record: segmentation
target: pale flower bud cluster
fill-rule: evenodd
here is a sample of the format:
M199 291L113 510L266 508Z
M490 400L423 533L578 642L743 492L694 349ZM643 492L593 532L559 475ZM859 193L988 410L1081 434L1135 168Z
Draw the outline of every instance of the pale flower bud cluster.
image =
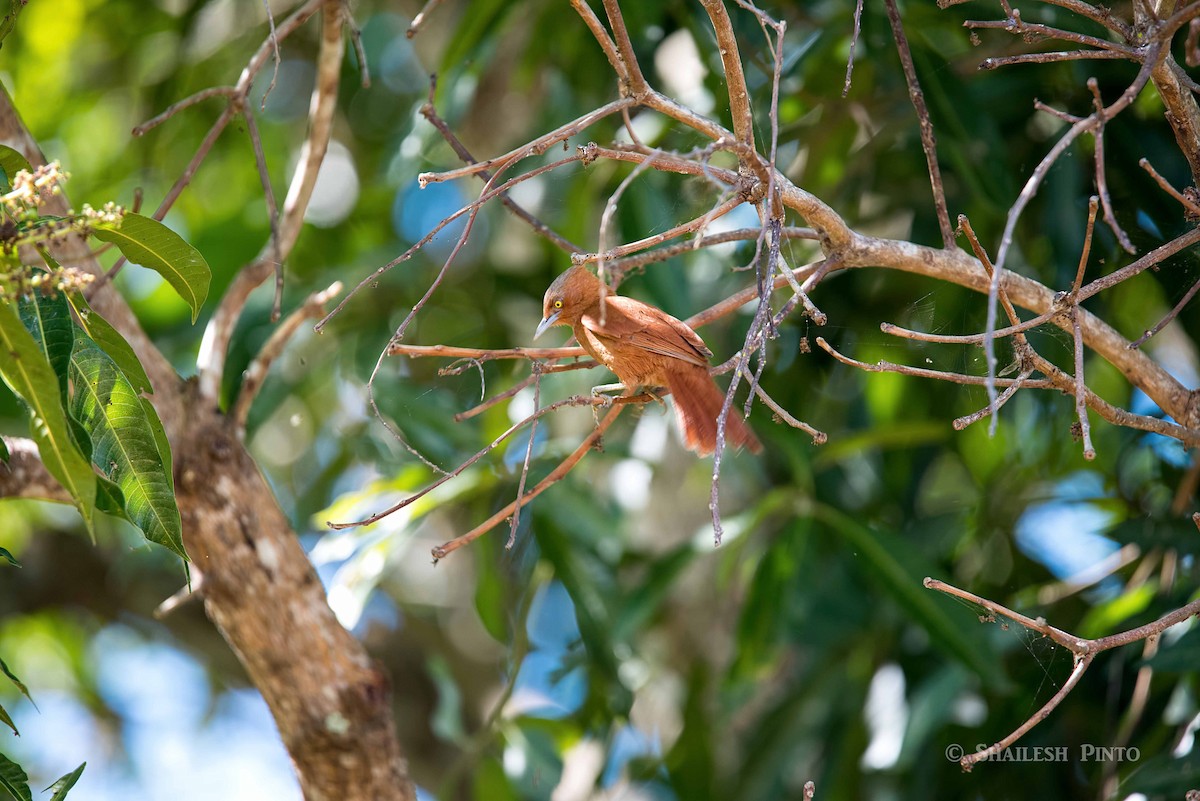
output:
M105 204L101 209L96 209L85 203L79 213L82 222L89 225L98 223L111 224L119 224L125 215L125 208L111 201Z
M61 192L61 183L69 178L69 174L62 170L58 161L53 161L36 169L31 173L25 170L18 171L12 178L12 190L0 198L0 203L12 215L19 216L34 209L45 199Z

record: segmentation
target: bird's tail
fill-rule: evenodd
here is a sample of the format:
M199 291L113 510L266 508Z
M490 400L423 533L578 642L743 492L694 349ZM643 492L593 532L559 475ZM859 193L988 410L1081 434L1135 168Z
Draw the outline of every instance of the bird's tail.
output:
M715 450L717 434L717 421L726 396L704 368L697 365L686 369L671 370L668 374L668 388L673 397L680 429L686 447L702 456L710 454ZM742 418L739 409L735 406L730 409L725 422L725 443L739 449L745 446L755 453L762 452L761 444Z

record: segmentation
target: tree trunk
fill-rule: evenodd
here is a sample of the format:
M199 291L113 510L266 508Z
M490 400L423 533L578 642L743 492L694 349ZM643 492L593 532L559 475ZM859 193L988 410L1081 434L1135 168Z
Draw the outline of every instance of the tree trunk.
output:
M194 584L202 595L207 614L229 644L269 706L294 765L306 800L375 801L382 799L416 799L394 729L389 679L355 638L340 625L327 604L324 589L258 467L237 436L233 421L200 397L194 381L182 381L140 327L128 306L109 284L94 291L91 304L128 339L141 358L155 389L152 398L172 445L177 498L182 517L184 543L192 559ZM46 161L5 93L0 91L0 141L24 153L34 166ZM71 235L52 248L60 261L103 274L83 239ZM6 496L40 497L37 487L47 487L46 472L25 460L23 486L6 481L2 488ZM59 196L46 206L49 213L65 214L67 202Z

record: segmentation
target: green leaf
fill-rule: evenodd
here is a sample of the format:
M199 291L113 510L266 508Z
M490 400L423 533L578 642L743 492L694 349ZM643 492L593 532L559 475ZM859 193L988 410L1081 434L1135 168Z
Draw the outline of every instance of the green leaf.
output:
M172 467L173 463L171 447L163 425L152 403L145 398L140 398L141 403L156 444L162 463L166 468L166 476L170 490L174 492Z
M7 464L10 460L10 453L6 444L1 437L0 440L0 462Z
M96 505L99 510L105 513L128 521L129 517L126 512L124 494L119 485L103 476L97 475L97 482Z
M980 635L965 627L965 619L954 618L937 602L935 593L923 587L923 578L936 573L932 564L923 564L910 544L893 535L867 527L829 506L818 504L813 507L814 516L841 534L869 566L885 588L899 604L906 608L913 620L923 626L935 641L974 671L991 687L1002 688L1010 685L997 661L989 657Z
M0 659L0 670L18 689L32 704L32 698L27 688L22 681L19 680L2 659Z
M0 301L0 350L5 356L0 362L0 374L11 389L28 404L32 412L31 433L46 467L74 499L87 528L91 533L95 506L96 480L92 468L72 438L60 396L58 379L41 348L23 325L17 313L9 303Z
M28 172L34 172L28 160L18 151L8 146L0 145L0 167L5 174L7 188L11 189L13 176L19 171L24 170Z
M32 795L28 785L28 776L20 766L6 757L3 753L0 753L0 787L7 791L10 797L19 801L32 801Z
M81 294L76 293L69 299L79 318L81 326L91 339L105 351L116 363L137 391L148 394L154 394L150 380L132 347L116 329L90 307Z
M60 394L64 404L67 396L67 371L74 335L74 328L70 306L64 294L60 292L47 296L36 290L27 296L20 297L17 304L22 323L38 345L53 369L59 382Z
M15 735L19 736L19 732L12 719L2 705L0 705L0 721L12 729L12 730Z
M73 771L63 776L45 790L55 792L50 801L60 801L66 798L68 792L77 782L86 766L86 762L84 762Z
M7 561L17 568L21 567L19 561L6 549L0 547L0 557Z
M194 323L208 292L211 275L209 267L201 254L174 231L156 220L131 212L126 212L120 222L115 224L96 224L91 232L95 238L115 244L130 261L156 271L178 292L192 310L192 322Z
M71 412L89 433L93 449L93 459L102 474L117 484L124 495L126 512L130 520L141 529L147 538L168 548L186 559L182 542L180 517L171 486L169 467L165 465L157 443L153 426L133 386L110 356L81 333L76 339L70 362L72 389Z

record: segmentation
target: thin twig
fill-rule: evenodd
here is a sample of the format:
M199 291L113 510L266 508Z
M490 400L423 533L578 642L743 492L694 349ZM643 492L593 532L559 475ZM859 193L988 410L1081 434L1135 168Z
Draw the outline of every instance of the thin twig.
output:
M278 209L263 149L262 142L253 113L249 107L243 105L242 109L247 128L247 132L253 147L256 165L266 201L270 228L270 257L274 267L275 281L275 293L272 307L271 322L277 322L281 312L283 287L283 259L280 244Z
M324 5L320 51L317 57L317 73L310 104L308 132L279 217L276 236L262 247L254 261L242 268L229 286L205 329L197 361L201 395L214 400L219 396L230 339L251 293L279 268L296 243L331 135L344 48L342 28L344 5L311 1L278 27L279 38L283 38L299 24L301 12L311 8L314 13ZM253 63L244 70L238 84L240 88L251 70ZM231 105L224 114L233 112Z
M1088 78L1087 85L1092 94L1096 112L1097 126L1093 129L1095 174L1099 197L1104 211L1104 218L1120 244L1128 253L1133 254L1137 252L1126 233L1117 222L1112 206L1111 198L1107 184L1104 151L1104 136L1106 116L1099 85L1095 78Z
M1134 642L1156 638L1165 630L1200 613L1200 600L1194 601L1161 617L1155 621L1127 631L1091 640L1079 637L1049 625L1041 618L1034 620L995 602L932 578L925 578L923 583L926 588L936 590L982 606L991 613L1009 618L1026 628L1049 637L1057 644L1071 651L1076 657L1072 673L1052 698L1012 733L985 750L965 755L959 760L964 770L969 771L977 763L988 760L1010 746L1052 712L1071 691L1098 654Z
M847 97L850 90L857 42L861 31L861 17L865 0L856 0L853 16L853 25L845 79L842 94L843 98Z
M624 409L624 404L614 404L589 435L573 452L530 491L514 501L472 530L432 549L432 555L435 560L440 560L464 545L468 544L489 531L511 514L518 504L525 505L563 477L599 442L603 434Z
M276 85L281 61L279 46L279 41L276 29L274 15L270 6L270 0L262 0L269 27L269 34L268 38L272 45L273 70L271 79L261 99L260 109L265 111L267 99Z
M164 111L147 121L133 128L131 132L133 136L139 137L188 108L212 97L222 97L231 98L237 96L239 92L238 86L217 86L207 88L171 105Z
M1142 336L1130 344L1131 349L1139 348L1147 341L1158 333L1177 317L1182 310L1190 303L1200 289L1200 280L1197 280L1190 288L1170 312L1161 319L1150 329L1144 332Z
M1081 60L1108 60L1123 59L1137 61L1136 57L1119 51L1107 50L1078 50L1074 51L1059 51L1013 55L987 58L980 62L979 68L983 70L991 70L1013 65L1035 63L1039 64Z
M650 90L649 85L644 77L634 51L627 27L624 21L622 13L616 0L602 0L612 33L612 37L622 68L617 70L619 76L624 78L629 85L622 90L629 92L635 97L643 95Z
M539 421L536 417L532 422L528 433L526 447L517 490L517 497L518 501L514 507L511 519L510 532L505 548L510 551L515 544L519 526L522 507L520 500L524 495ZM540 391L540 363L535 362L532 366L533 388L533 401L535 412L541 405Z
M462 161L471 165L476 160L450 129L444 120L438 115L434 103L437 76L433 74L430 78L429 100L421 109L421 113L438 131ZM567 252L581 252L582 248L569 241L554 231L550 227L514 201L508 193L504 192L499 197L502 204L517 216L529 224L534 231ZM484 170L477 174L485 183L493 177L491 172Z
M923 150L926 158L935 207L943 239L944 248L949 249L954 247L955 237L948 210L937 155L936 141L932 123L916 73L911 52L895 0L885 0L885 6L901 62L911 101L918 117Z
M598 43L609 62L620 83L628 85L629 75L612 39L597 16L585 0L571 0L571 5L580 16Z
M418 175L418 183L423 188L430 183L439 183L457 179L502 166L508 166L526 157L544 153L555 145L586 129L597 122L634 104L631 98L621 98L583 115L531 141L500 156L451 170L439 172L426 172Z
M577 265L595 262L604 264L655 246L672 239L702 230L714 220L720 218L744 203L744 199L736 195L722 201L703 215L649 237L595 253L584 252L572 254L572 264ZM606 211L615 208L614 202L616 198L616 194L606 206ZM684 245L685 249L698 247L694 240ZM607 232L607 225L602 221L602 231ZM648 160L642 163L639 167L652 163ZM602 234L600 240L602 244L606 237Z
M412 39L418 34L421 27L431 13L443 0L428 0L421 10L413 19L406 31L406 37Z
M1198 197L1192 197L1180 192L1155 169L1146 158L1140 158L1138 164L1149 173L1162 189L1184 206L1186 215L1192 219L1200 218L1200 206L1197 202ZM1194 194L1195 190L1189 190Z
M659 248L645 253L612 260L609 265L610 272L616 275L623 275L631 270L648 264L660 262L699 249L737 241L756 240L761 234L761 228L743 228L735 230L701 236L686 242ZM815 229L805 227L786 227L781 230L781 239L818 239Z
M313 294L297 309L290 314L271 334L245 372L232 414L239 436L243 436L250 408L260 389L271 366L283 351L287 343L305 321L322 315L325 304L342 290L341 282L335 282L326 289Z
M536 410L529 416L513 424L490 443L460 464L453 471L443 471L439 477L419 491L402 499L388 508L359 520L335 523L329 520L326 525L333 530L340 530L372 524L408 506L459 475L497 447L520 429L561 408L569 406L616 404L614 410L630 403L643 403L651 400L648 395L628 396L620 398L613 398L577 395L558 401ZM532 494L525 499L533 498Z

